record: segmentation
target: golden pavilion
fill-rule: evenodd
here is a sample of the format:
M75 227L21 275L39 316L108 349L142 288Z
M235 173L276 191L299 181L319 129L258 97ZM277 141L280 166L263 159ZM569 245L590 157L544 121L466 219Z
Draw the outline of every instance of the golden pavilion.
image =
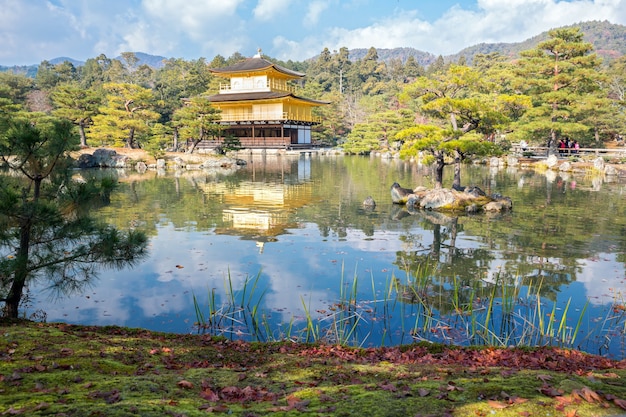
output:
M228 79L229 83L221 84L219 93L209 97L211 104L221 110L222 138L231 136L239 138L242 148L264 148L291 149L312 147L311 127L321 121L313 113L312 109L329 103L302 97L296 95L296 89L289 81L302 79L305 74L287 69L263 58L260 49L258 54L236 64L221 68L209 69L214 75Z

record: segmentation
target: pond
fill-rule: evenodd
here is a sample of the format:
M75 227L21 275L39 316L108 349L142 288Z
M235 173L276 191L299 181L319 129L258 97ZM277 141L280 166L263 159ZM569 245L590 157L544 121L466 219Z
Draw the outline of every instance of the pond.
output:
M126 326L181 333L204 332L252 340L321 340L376 347L425 340L458 344L551 344L569 346L619 359L626 357L625 318L626 209L624 203L625 183L617 178L468 165L462 170L462 183L513 198L512 213L451 216L430 212L412 214L391 202L390 187L395 181L406 187L433 186L430 168L406 162L369 157L251 155L247 167L227 172L137 173L129 171L84 171L78 175L114 175L121 181L109 204L97 214L116 227L144 229L150 238L150 256L130 270L104 271L86 292L58 298L43 287L30 287L24 314L67 323ZM378 205L367 210L362 203L370 195ZM444 185L451 184L451 177L445 176Z

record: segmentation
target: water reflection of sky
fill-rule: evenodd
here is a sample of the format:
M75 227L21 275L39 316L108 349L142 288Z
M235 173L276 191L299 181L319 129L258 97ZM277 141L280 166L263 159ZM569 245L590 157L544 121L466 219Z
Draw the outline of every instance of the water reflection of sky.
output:
M254 189L254 182L247 182L228 196L227 206L222 208L224 222L219 229L195 230L191 218L186 228L176 227L170 223L165 212L160 215L161 222L150 242L150 257L133 268L121 271L102 271L99 279L86 293L53 302L34 289L27 314L39 309L46 310L48 321L63 321L82 324L117 325L183 333L193 332L196 318L193 300L194 295L205 306L210 294L213 289L221 302L227 298L227 277L235 291L242 290L248 280L260 275L258 292L265 291L261 307L274 322L304 322L304 304L309 312L324 311L339 299L342 278L350 283L356 274L360 283L360 299L378 298L393 276L404 278L406 274L395 265L398 253L424 249L433 243L433 231L420 226L417 219L394 220L391 207L380 203L376 210L380 220L368 234L348 223L340 235L332 229L324 236L317 224L304 218L293 221L289 213L306 206L315 179L309 161L302 168L299 163L294 166L295 178L285 178L281 172L281 180L291 183L282 195L275 183L266 182L272 193ZM586 259L578 259L577 281L562 288L557 301L560 310L570 298L573 302L572 311L579 311L586 301L590 303L589 326L593 327L593 320L604 317L614 301L624 302L625 274L623 262L618 261L615 253L600 252ZM455 247L461 250L485 248L486 244L482 236L461 231L456 238ZM493 258L483 279L495 276L506 263L502 253L492 249ZM227 193L229 189L214 181L198 185L208 193ZM264 218L257 223L250 208L263 195ZM537 177L523 182L515 177L510 182L512 187L525 189L538 182ZM388 197L388 186L382 183L379 195L375 186L369 191L379 201ZM276 207L271 207L267 200L270 194L275 196ZM245 199L249 206L238 205L238 198ZM298 188L298 181L308 182L305 188ZM250 233L255 227L261 229L256 235ZM578 193L584 186L583 181L579 181ZM624 355L617 347L615 355ZM371 282L377 287L374 296Z

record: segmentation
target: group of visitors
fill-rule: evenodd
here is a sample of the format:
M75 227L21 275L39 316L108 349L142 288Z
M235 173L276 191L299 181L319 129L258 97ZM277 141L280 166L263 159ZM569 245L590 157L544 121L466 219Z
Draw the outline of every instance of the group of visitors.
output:
M561 155L578 154L580 148L579 144L577 140L571 140L567 138L561 138L558 145L559 153Z

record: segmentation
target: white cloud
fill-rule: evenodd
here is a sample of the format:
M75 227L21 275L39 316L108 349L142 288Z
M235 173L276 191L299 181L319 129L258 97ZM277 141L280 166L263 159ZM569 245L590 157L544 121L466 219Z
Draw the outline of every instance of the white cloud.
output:
M308 27L313 27L317 24L322 13L329 8L330 4L329 0L319 0L310 2L307 8L307 12L304 19L303 24Z
M233 16L236 14L237 9L244 0L142 0L143 9L151 16L169 24L171 28L191 34L198 32L204 32L206 27L214 23Z
M372 46L379 48L411 47L428 52L445 55L455 53L468 46L484 42L519 42L552 28L592 20L608 20L615 23L626 24L626 0L590 0L568 1L546 0L478 0L475 8L469 9L456 5L443 14L441 18L433 22L422 21L418 16L418 10L396 10L393 15L380 17L370 25L352 29L337 26L326 30L323 35L316 34L300 40L293 40L283 36L274 38L274 44L284 49L281 53L290 53L292 59L303 59L311 57L312 48L317 54L325 47L336 49L344 46L350 48L368 48Z
M378 48L411 47L436 54L453 54L468 46L483 42L518 42L555 27L591 20L608 20L614 23L626 24L626 0L461 0L434 21L423 19L424 5L419 2L395 2L382 8L377 0L132 0L119 1L101 0L0 0L0 65L30 64L60 56L86 59L103 53L112 57L124 51L135 51L193 59L204 57L210 59L217 54L228 56L235 52L252 54L259 47L266 49L270 40L274 47L265 51L270 55L282 59L303 60L316 55L325 48ZM266 24L276 18L277 24Z
M255 19L262 21L267 21L272 19L282 14L286 11L292 0L259 0L259 1L253 12Z

